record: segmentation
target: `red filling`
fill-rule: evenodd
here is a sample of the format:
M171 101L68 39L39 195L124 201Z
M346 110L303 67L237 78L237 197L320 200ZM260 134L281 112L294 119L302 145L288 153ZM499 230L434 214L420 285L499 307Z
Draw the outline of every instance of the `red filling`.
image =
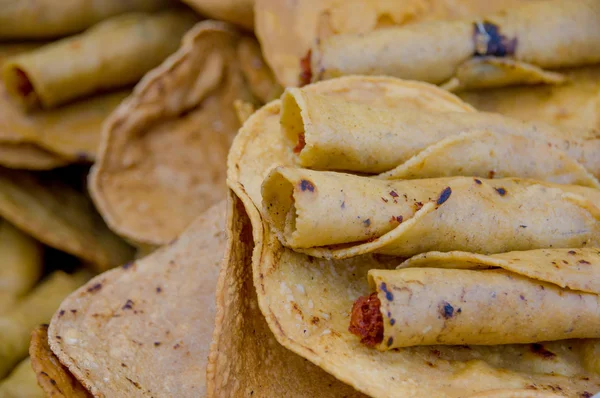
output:
M381 303L377 296L377 293L373 293L368 296L363 296L358 298L353 305L349 329L350 332L360 337L362 343L372 348L383 341L383 318L380 309Z
M300 66L301 70L300 75L300 86L306 85L310 83L312 79L311 62L311 50L309 50L305 56L300 61Z
M16 87L19 93L24 97L28 97L34 90L34 89L28 77L25 72L20 69L15 69L16 81Z
M306 144L305 139L305 135L302 133L301 133L298 138L298 142L296 146L294 147L293 152L296 154L300 153L304 148Z

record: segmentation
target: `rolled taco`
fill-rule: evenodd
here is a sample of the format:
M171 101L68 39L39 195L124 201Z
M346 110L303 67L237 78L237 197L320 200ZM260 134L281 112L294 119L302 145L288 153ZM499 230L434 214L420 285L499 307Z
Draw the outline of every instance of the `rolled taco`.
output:
M367 347L348 331L352 305L357 298L373 293L368 284L368 271L374 269L393 269L402 261L397 257L376 254L367 254L345 259L314 258L283 246L262 213L261 183L276 166L295 166L294 152L286 149L287 144L280 130L281 101L275 101L261 108L245 122L233 143L228 161L228 184L242 201L251 220L255 247L252 260L253 276L259 307L278 342L356 389L373 397L411 396L416 397L542 397L560 394L567 396L590 396L600 389L600 369L595 358L600 349L599 339L569 340L531 344L485 345L443 345L400 348L383 352ZM308 86L306 90L375 106L384 105L401 109L409 104L417 109L433 110L442 103L451 106L452 101L444 101L435 87L421 83L405 82L383 77L353 77L329 80ZM476 234L484 229L478 226Z
M424 23L403 27L386 29L360 35L342 35L332 36L315 44L312 49L311 71L313 81L351 74L387 75L439 84L447 83L454 89L492 87L503 85L560 81L556 75L546 75L545 69L581 66L600 63L600 56L596 50L600 45L600 6L596 0L585 0L574 2L567 0L550 0L543 2L532 2L481 18L469 20ZM492 66L478 63L470 66L465 66L476 57L508 58L512 63L511 67Z
M169 0L130 0L126 1L118 0L73 0L66 2L57 2L50 0L38 0L34 3L18 1L4 2L0 14L0 39L35 39L59 37L79 32L92 25L112 16L133 11L155 11L168 6L176 2Z
M366 173L382 173L379 177L387 179L425 178L457 175L531 178L560 183L568 183L600 187L596 177L600 176L600 140L596 131L572 128L562 130L543 123L526 123L494 114L458 112L426 112L409 108L397 109L360 104L294 88L286 91L282 98L281 124L283 133L293 151L300 166L323 170L345 170Z
M375 293L358 299L353 306L349 331L361 337L361 343L383 350L419 345L487 345L537 343L548 341L600 337L600 285L593 276L600 271L600 251L596 249L550 249L487 255L458 252L442 253L427 253L414 257L401 265L399 270L369 270L369 284Z
M28 53L21 54L7 60L2 66L2 78L6 86L8 94L16 101L29 109L37 107L50 108L99 91L122 87L136 82L148 71L159 64L178 47L182 36L197 20L195 16L186 10L168 10L155 13L132 13L114 17L95 26L80 35L55 42Z
M387 181L341 173L312 171L304 169L280 167L273 170L265 180L262 187L263 216L285 246L320 257L345 258L371 252L407 257L424 252L436 250L442 251L461 250L486 253L495 253L553 247L574 247L595 246L600 244L600 190L572 185L559 185L519 179L487 179L468 177L391 181Z

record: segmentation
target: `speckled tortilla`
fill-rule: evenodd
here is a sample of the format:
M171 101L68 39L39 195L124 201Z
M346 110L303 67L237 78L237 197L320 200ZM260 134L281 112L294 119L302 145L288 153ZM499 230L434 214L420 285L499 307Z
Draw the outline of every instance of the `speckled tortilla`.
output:
M313 171L305 169L280 167L269 173L262 186L263 218L285 246L317 257L332 258L346 258L370 252L406 257L433 250L444 251L461 250L482 253L499 253L518 250L558 247L594 247L600 245L600 190L572 185L561 185L513 178L491 180L482 178L464 177L387 181L341 173Z
M581 272L594 280L594 274L600 267L600 252L596 249L555 249L515 252L488 256L457 252L449 253L440 259L434 252L430 261L428 252L415 261L409 260L397 270L369 270L369 282L372 290L376 291L381 304L380 309L383 321L383 339L376 347L382 351L402 347L439 344L452 345L474 344L483 345L530 343L569 339L600 338L600 305L598 284L571 283L566 287L564 282ZM505 270L513 267L527 272L529 277ZM566 267L563 261L566 257L571 261ZM503 269L484 269L501 265Z
M264 222L258 209L262 209L261 183L274 167L294 164L293 152L284 150L285 142L279 130L280 101L275 101L265 106L248 119L234 141L228 161L228 184L242 201L252 222L254 245L252 266L259 307L276 338L281 344L359 390L374 397L503 397L507 396L532 397L557 396L557 391L566 396L591 395L600 389L600 368L594 363L594 355L600 348L598 340L578 341L564 341L542 344L549 355L541 355L539 349L530 345L477 346L441 346L406 348L383 353L363 346L348 330L350 308L358 297L370 293L366 275L370 269L390 269L398 265L398 258L376 255L365 255L343 260L328 260L311 257L283 248L275 235ZM430 85L403 82L401 91L390 78L361 77L346 77L309 86L309 90L373 105L385 103L399 106L408 103L428 109L433 91Z
M110 231L86 195L57 179L56 174L36 175L32 173L0 168L0 216L26 233L45 244L78 257L96 271L101 272L124 263L133 256L133 249L116 235Z
M224 197L226 190L224 181L227 152L231 142L240 125L232 103L237 99L256 103L237 57L238 47L246 41L231 25L214 21L205 21L198 24L185 37L181 48L161 65L145 76L128 99L123 102L107 121L103 134L99 158L92 171L90 187L93 199L110 227L119 234L136 243L158 245L170 242L201 212Z
M409 108L397 109L358 104L293 88L287 90L282 98L281 126L283 134L296 155L299 166L320 170L336 170L366 173L382 173L379 177L387 179L425 178L462 175L529 178L552 182L600 187L596 177L600 175L600 139L595 130L568 128L559 129L544 123L527 123L493 114L468 112L466 103L462 112L440 108L436 113Z
M461 98L479 110L489 112L495 112L511 117L528 121L539 121L552 124L562 128L569 127L600 128L600 66L563 70L559 72L567 77L567 81L560 85L543 85L532 87L523 86L489 90L465 91L458 94Z
M93 27L81 34L46 45L30 52L20 54L6 60L2 67L2 77L10 97L28 109L40 107L51 108L88 95L133 84L139 80L145 73L159 64L169 55L176 50L184 33L198 20L190 11L174 9L153 13L132 13L116 16Z
M33 1L3 1L0 16L0 38L13 40L24 39L54 38L79 32L92 25L106 18L127 12L136 11L154 11L165 7L176 2L169 0L67 0L58 2L51 0L35 0Z
M297 86L301 81L301 60L316 41L325 39L331 35L349 33L364 33L396 25L406 25L421 21L467 18L488 14L503 9L509 9L531 0L406 0L400 1L378 0L354 0L350 1L328 0L292 1L270 0L256 0L255 8L256 20L256 33L261 43L265 58L274 71L279 82L285 86Z
M359 36L350 34L333 36L316 43L312 49L312 61L313 81L354 74L386 75L441 84L455 77L458 69L475 56L484 55L506 57L518 61L510 68L504 69L505 76L497 76L498 69L494 70L494 80L485 76L483 80L476 74L464 74L458 77L473 78L474 82L462 81L454 88L506 84L519 84L544 81L542 77L531 80L531 74L536 72L528 64L546 69L591 65L600 62L600 54L596 50L600 45L600 6L596 0L583 0L575 2L568 0L549 0L540 3L532 2L478 19L416 24L404 27L381 30ZM476 30L487 32L476 37ZM498 39L490 38L497 34ZM483 39L490 40L482 44Z
M242 27L249 30L252 30L254 25L254 15L253 10L255 0L183 0L183 2L187 4L201 14L217 20L222 20Z

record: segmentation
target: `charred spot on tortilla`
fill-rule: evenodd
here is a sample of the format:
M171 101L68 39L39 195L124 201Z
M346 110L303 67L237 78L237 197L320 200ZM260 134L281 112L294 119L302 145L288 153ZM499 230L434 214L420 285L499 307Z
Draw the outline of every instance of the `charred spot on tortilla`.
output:
M390 221L390 223L396 223L401 224L403 221L403 216L391 216Z
M573 255L577 254L576 253L574 250L570 250L569 252L568 250L568 254Z
M315 188L312 182L309 181L305 179L302 179L299 185L300 185L300 189L303 191L307 191L314 192Z
M299 79L300 87L311 83L312 77L311 62L312 50L309 49L307 53L300 61L300 67L301 71L300 74Z
M551 359L557 356L556 355L556 354L546 349L543 345L538 343L533 343L535 344L531 344L531 350L533 353L538 355L545 359Z
M498 193L501 196L505 196L507 192L504 187L498 187L500 188L495 188L495 189Z
M589 265L592 264L588 261L581 259L583 260L579 260L580 265L581 264Z
M441 193L437 200L437 205L440 205L444 203L450 198L452 191L453 190L449 187L446 187Z
M439 311L441 316L445 319L449 319L453 317L454 315L454 308L450 303L443 301L440 305Z
M423 206L423 203L421 202L415 202L414 207L415 205L415 211L416 211L420 210Z
M381 290L386 294L386 299L389 301L393 301L394 296L392 295L394 294L387 289L387 284L384 282L382 282L380 286Z
M360 342L372 348L383 341L383 318L380 309L381 303L375 292L367 296L362 296L357 299L354 304L351 313L349 332L356 335L361 338Z
M87 292L92 293L98 292L102 287L102 285L101 283L97 283L87 289Z
M296 146L294 147L293 152L296 154L300 153L304 148L306 144L305 139L305 135L304 133L300 133L298 137L298 142Z
M474 180L477 185L481 185L482 183L482 181L476 178Z
M504 57L514 55L517 45L517 38L509 38L501 34L499 26L489 21L485 21L481 22L474 22L474 29L473 38L475 45L475 51L474 56L489 56Z
M371 220L369 219L367 219L363 221L364 226L366 227L370 227L371 223Z

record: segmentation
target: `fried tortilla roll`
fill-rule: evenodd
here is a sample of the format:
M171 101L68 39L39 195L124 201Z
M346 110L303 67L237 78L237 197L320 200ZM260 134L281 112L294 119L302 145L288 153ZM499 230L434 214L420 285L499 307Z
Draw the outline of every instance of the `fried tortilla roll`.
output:
M478 20L447 21L420 23L403 27L384 29L358 35L352 34L332 36L318 42L312 50L312 62L313 80L329 79L337 76L355 74L386 75L441 84L449 81L454 88L477 88L522 83L553 82L560 79L554 74L548 74L542 69L581 66L600 62L600 5L597 0L551 0L542 2L533 2ZM484 56L506 58L506 63L482 62L473 59Z
M10 374L7 378L0 382L0 396L4 398L17 398L21 397L32 398L44 398L45 396L44 392L40 387L37 382L36 376L32 368L30 357L20 363Z
M74 290L85 282L87 276L84 272L70 275L57 271L44 281L9 311L0 316L0 363L0 378L4 377L15 365L27 355L31 330L40 323L48 322L64 298Z
M7 222L2 220L0 226L0 312L6 309L15 299L28 292L35 284L41 276L43 267L42 250L42 245L31 237L25 234Z
M284 246L315 256L330 258L345 258L369 252L374 252L407 257L432 250L447 251L458 250L492 253L553 247L571 247L594 246L600 244L600 190L572 185L560 185L520 179L496 179L492 180L464 177L395 181L387 181L341 173L313 171L304 169L278 167L269 174L262 185L263 215Z
M550 249L487 255L462 252L441 253L437 252L422 254L401 264L402 270L369 270L369 281L373 294L358 299L353 306L349 331L360 336L363 343L383 350L418 345L488 345L530 343L577 338L600 338L600 282L595 276L600 270L600 251L596 249Z
M138 11L155 11L175 3L173 0L72 0L65 1L41 0L32 1L2 1L0 9L0 39L30 39L53 38L80 32L86 28L107 18L127 12Z
M493 114L462 112L430 112L408 108L401 110L360 104L295 88L287 90L282 98L281 124L283 134L293 149L297 163L303 167L325 170L345 170L369 173L383 173L380 177L388 179L408 179L463 175L531 178L552 182L600 187L596 177L600 175L600 138L595 131L571 128L562 130L540 123L528 123Z
M2 76L9 94L16 100L28 108L39 106L49 108L92 93L135 83L148 71L156 66L177 49L184 33L197 21L194 15L184 10L170 10L152 14L146 13L132 13L118 16L96 25L80 35L64 39L27 53L21 54L7 60L2 69Z

